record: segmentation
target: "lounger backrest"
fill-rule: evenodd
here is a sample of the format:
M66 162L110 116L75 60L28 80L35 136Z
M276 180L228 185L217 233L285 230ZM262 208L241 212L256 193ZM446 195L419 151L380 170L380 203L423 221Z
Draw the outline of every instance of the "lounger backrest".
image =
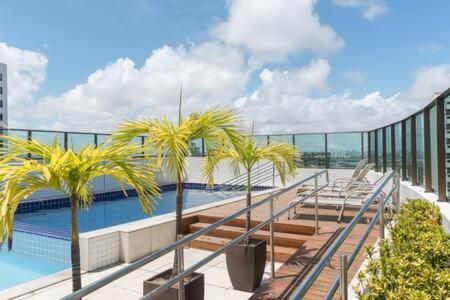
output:
M373 166L372 164L368 164L364 166L361 171L355 179L355 181L359 182L363 180L367 174Z
M357 164L355 168L354 172L352 176L352 179L356 179L360 172L367 163L367 160L365 159L361 160L357 163Z

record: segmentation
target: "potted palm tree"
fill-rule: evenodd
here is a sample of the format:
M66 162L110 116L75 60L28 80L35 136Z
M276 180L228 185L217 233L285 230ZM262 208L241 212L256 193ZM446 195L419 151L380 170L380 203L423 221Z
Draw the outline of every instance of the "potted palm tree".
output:
M114 139L127 142L138 136L147 135L144 146L147 152L157 157L158 165L165 174L176 180L176 218L175 237L180 237L183 233L182 219L183 205L183 185L186 175L191 142L197 139L202 139L207 153L221 146L226 140L234 144L242 135L239 125L240 117L232 110L225 110L217 108L212 108L203 113L193 113L184 118L179 113L179 121L175 124L166 117L159 119L145 119L125 122L119 125L114 134ZM185 299L199 299L204 297L204 279L203 274L195 273L185 280ZM144 290L145 294L162 284L168 279L178 274L177 255L176 251L173 267L144 282ZM178 294L177 286L160 294L158 299L176 299Z
M281 180L282 184L285 184L287 178L291 178L295 176L296 172L296 163L300 156L294 146L286 143L275 143L263 146L258 146L252 135L240 140L239 142L220 148L212 150L209 154L203 166L203 172L209 184L213 185L214 180L213 175L215 170L223 160L230 170L233 176L238 176L241 172L241 167L247 174L247 186L246 205L251 206L252 190L251 171L257 162L264 160L272 162ZM261 282L265 267L266 255L266 240L245 239L243 243L234 245L227 251L226 256L227 267L233 287L234 289L251 292L258 286ZM251 213L247 211L246 218L246 231L251 230Z
M48 146L37 141L8 136L1 136L0 138L7 143L1 150L0 163L0 209L0 244L8 238L8 247L11 251L14 225L14 214L20 202L27 199L30 195L40 190L50 189L62 192L70 199L71 207L71 248L72 284L73 292L81 289L80 253L77 212L79 208L88 208L93 200L93 180L100 176L112 176L125 193L124 184L128 185L135 189L143 209L147 214L151 213L155 200L154 196L159 195L159 191L154 173L154 169L136 158L142 153L142 147L125 143L108 143L98 148L85 146L77 153L70 149L65 151L57 144L55 139L52 145Z

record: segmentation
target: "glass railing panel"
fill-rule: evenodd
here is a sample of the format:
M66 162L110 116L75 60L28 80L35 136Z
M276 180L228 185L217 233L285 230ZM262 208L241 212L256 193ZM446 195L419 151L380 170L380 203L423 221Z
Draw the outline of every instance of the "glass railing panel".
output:
M110 138L110 135L104 134L97 134L97 146L99 147L108 142Z
M302 155L303 159L299 165L300 167L321 168L326 168L325 141L325 134L300 134L295 136L295 145L297 149Z
M257 144L260 145L264 146L267 145L268 140L268 136L266 135L254 135L254 138Z
M446 169L445 167L446 173L447 199L450 198L450 96L444 100L445 114L444 123L445 121L445 136L446 162Z
M391 127L389 126L385 128L386 140L386 165L387 171L393 170L392 169L392 152L391 133Z
M369 137L371 145L370 159L369 159L371 163L375 163L375 159L376 155L375 150L375 131L370 131L369 133Z
M68 148L72 149L73 151L77 152L84 147L88 145L92 147L96 146L95 145L95 139L94 134L74 133L68 133L67 136L67 142Z
M376 132L377 136L377 145L378 151L377 155L378 161L377 171L382 172L383 172L383 134L382 129L378 129Z
M57 143L61 146L59 147L64 147L64 133L62 132L57 132L37 131L33 130L32 133L32 138L36 140L49 146L53 144L53 140L56 138Z
M26 130L10 130L0 129L0 132L2 135L14 137L25 139L28 139L28 131ZM6 147L7 149L8 142L5 140L1 138L0 139L0 148L3 148L4 151ZM24 155L20 157L26 158L28 155Z
M134 138L131 140L131 143L135 143L134 144L142 146L142 138L143 137L139 136Z
M354 168L361 159L361 133L335 133L327 135L327 150L329 154L329 168Z
M411 181L412 167L412 161L411 142L411 119L409 119L405 122L406 126L405 132L406 136L405 138L406 142L406 178Z
M287 143L291 145L293 145L293 135L270 135L269 138L269 143L277 142L280 143Z
M431 175L432 188L435 193L438 189L438 168L437 145L437 115L436 106L433 106L430 110L430 145L431 167Z
M190 147L190 154L191 156L200 157L203 155L202 152L202 139L197 139L192 141L191 140Z
M24 139L28 139L28 130L17 130L14 129L10 130L1 130L2 134L9 135L9 136L18 137Z
M419 185L423 186L424 184L424 167L425 163L424 154L424 130L423 113L422 113L416 116L416 146L417 168L417 181Z
M366 160L368 157L368 134L369 133L365 132L363 134L363 156Z
M54 140L56 139L57 144L63 149L64 149L64 133L62 132L56 132L38 131L34 131L34 129L31 133L32 140L33 139L39 142L47 145L50 146L52 145ZM31 157L34 159L40 159L37 157Z
M395 137L395 142L396 160L396 168L399 175L402 176L402 132L401 123L398 123L394 125Z

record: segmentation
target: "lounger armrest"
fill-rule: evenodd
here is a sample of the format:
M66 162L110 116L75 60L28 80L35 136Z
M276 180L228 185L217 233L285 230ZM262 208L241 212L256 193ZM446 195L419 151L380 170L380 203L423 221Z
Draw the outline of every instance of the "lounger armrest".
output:
M353 181L355 179L349 178L338 178L333 181L333 185L340 183L345 183Z

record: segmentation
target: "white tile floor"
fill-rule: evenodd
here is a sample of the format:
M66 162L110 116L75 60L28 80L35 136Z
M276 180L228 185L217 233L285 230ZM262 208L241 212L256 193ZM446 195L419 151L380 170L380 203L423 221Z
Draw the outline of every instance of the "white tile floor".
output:
M126 300L131 299L137 299L142 296L143 288L143 281L164 270L171 267L173 259L172 254L168 254L119 279L88 296L83 299L107 300L116 299ZM230 300L247 299L252 295L250 293L233 290L226 268L225 255L221 255L204 266L200 270L205 276L205 299L223 299ZM16 299L30 299L35 300L46 299L57 299L71 292L71 281L67 280L62 282L38 291L33 292ZM212 253L211 252L194 249L185 249L185 266L188 267L192 265ZM82 278L84 285L91 283L125 266L124 264L97 272L92 272L84 274ZM266 263L266 269L265 278L270 277L270 264ZM276 262L276 269L282 264Z

